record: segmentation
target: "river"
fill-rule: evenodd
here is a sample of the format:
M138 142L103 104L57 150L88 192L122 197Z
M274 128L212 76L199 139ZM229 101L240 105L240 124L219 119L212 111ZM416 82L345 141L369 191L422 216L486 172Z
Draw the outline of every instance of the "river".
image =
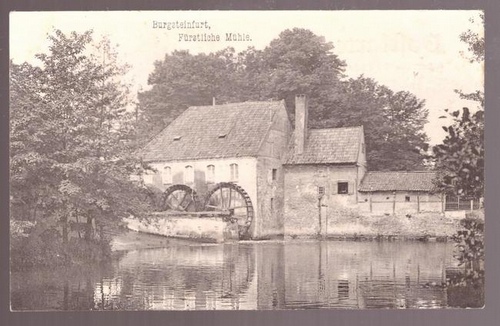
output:
M228 310L339 308L355 309L376 308L445 308L450 306L447 297L447 289L444 285L447 273L456 271L457 265L453 257L454 243L407 242L303 241L287 241L240 242L221 244L206 244L169 241L168 247L117 252L109 263L92 266L11 273L11 305L13 310Z

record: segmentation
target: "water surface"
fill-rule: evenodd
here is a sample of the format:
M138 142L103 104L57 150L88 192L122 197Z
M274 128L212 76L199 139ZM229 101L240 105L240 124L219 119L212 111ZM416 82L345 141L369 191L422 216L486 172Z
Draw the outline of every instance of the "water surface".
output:
M259 242L244 242L225 244L202 244L170 241L169 246L165 248L128 251L117 254L109 264L68 269L61 268L32 272L15 272L11 274L11 304L13 310L226 310L337 308L357 309L372 308L445 308L450 306L445 285L446 273L456 270L452 243L321 241Z

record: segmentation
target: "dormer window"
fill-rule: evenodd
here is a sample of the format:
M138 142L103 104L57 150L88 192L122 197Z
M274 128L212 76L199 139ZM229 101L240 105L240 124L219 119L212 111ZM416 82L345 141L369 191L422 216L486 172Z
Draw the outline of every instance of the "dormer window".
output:
M225 139L227 135L228 134L219 134L218 137L220 139Z
M181 136L175 136L173 140L176 141L177 141L181 140Z

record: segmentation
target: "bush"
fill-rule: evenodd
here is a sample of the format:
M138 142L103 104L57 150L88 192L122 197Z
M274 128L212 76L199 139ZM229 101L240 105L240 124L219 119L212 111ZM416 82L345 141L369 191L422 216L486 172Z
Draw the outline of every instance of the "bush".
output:
M473 217L468 217L460 221L463 229L458 231L452 238L456 243L457 251L455 257L458 261L460 266L464 267L462 272L454 275L447 280L448 284L448 302L450 306L467 307L482 307L484 303L484 220Z
M43 223L38 223L29 230L25 236L19 236L15 234L11 234L11 245L10 249L11 265L11 270L24 270L39 267L50 267L67 264L85 264L98 262L109 258L111 251L109 242L104 240L94 240L88 241L84 239L76 238L70 238L68 243L64 244L62 240L62 236L60 232L56 227L44 225Z

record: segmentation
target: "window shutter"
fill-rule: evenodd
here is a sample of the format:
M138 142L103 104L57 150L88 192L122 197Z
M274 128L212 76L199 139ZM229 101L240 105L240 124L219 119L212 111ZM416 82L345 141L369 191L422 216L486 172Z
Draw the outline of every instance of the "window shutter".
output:
M338 182L336 181L332 183L331 192L334 195L338 194Z

